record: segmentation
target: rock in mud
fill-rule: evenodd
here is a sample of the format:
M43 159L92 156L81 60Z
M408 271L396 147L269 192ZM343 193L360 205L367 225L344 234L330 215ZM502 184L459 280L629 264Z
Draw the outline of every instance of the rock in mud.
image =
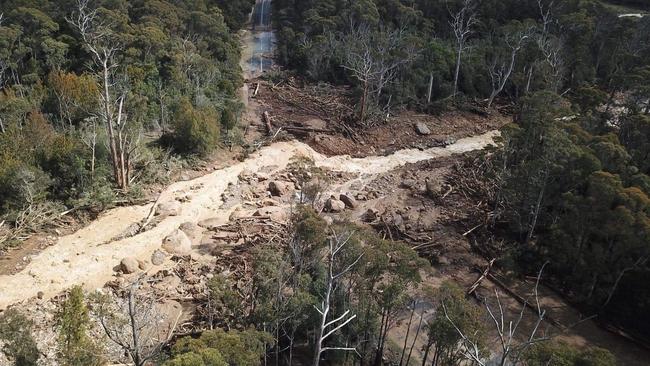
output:
M379 214L378 210L370 208L363 214L362 218L364 222L372 222L378 219L379 215Z
M421 135L429 135L431 134L431 130L429 128L425 123L421 122L417 122L415 125L416 132Z
M178 276L174 275L171 275L164 278L159 282L154 285L154 287L160 290L165 291L173 291L181 286L182 281L181 280Z
M319 130L323 130L327 129L327 122L321 119L311 119L301 123L302 126L305 127Z
M193 244L199 245L203 235L203 228L198 225L191 222L188 222L181 224L180 229L189 237Z
M410 189L416 186L417 182L413 179L404 179L403 181L402 179L401 186L403 188Z
M148 268L148 263L146 261L138 260L138 265L139 269L144 271L145 270Z
M279 197L284 195L288 193L290 190L291 185L290 184L286 182L276 181L271 181L268 186L268 190L271 194L273 196Z
M181 211L181 203L177 201L172 201L170 202L164 202L159 204L156 210L156 215L159 216L176 216L180 215Z
M223 220L218 218L211 218L199 222L198 224L199 226L208 230L213 231L217 229L224 224Z
M346 207L353 209L357 207L358 205L357 200L350 194L341 194L339 198L339 200L343 202L344 203Z
M344 202L333 197L332 197L326 201L325 206L326 210L330 212L340 212L344 210L346 206Z
M442 190L442 185L439 181L426 178L425 184L427 197L428 196L433 199L437 199L440 195Z
M253 216L268 216L271 220L282 223L288 221L288 215L287 210L280 207L270 206L268 207L261 208L254 213Z
M192 243L189 237L181 230L177 229L169 235L163 240L162 248L170 254L175 255L188 255L191 251Z
M444 141L444 143L446 146L455 144L457 141L457 139L452 136L448 136Z
M127 274L131 274L137 272L139 269L139 264L138 260L132 257L125 257L120 263L120 268L123 273Z
M167 256L164 252L160 250L155 250L157 251L154 251L151 257L151 260L152 264L158 266L163 264Z
M279 202L270 198L265 198L260 202L261 206L265 207L274 206L279 206Z
M250 211L245 210L240 207L239 207L233 211L229 217L229 220L232 221L242 218L245 218L250 216Z

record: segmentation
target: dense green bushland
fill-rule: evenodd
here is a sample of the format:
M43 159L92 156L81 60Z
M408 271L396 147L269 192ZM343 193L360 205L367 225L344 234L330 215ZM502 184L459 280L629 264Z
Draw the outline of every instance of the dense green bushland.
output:
M242 82L239 45L234 33L243 25L254 1L186 1L158 0L79 1L75 0L49 1L7 0L0 4L0 178L0 214L13 214L48 200L56 200L71 206L112 201L112 186L125 189L133 184L159 179L163 174L155 166L164 170L168 147L151 141L151 136L168 135L163 141L177 152L207 154L219 144L220 129L230 130L235 125L240 108L236 92Z
M359 1L319 0L300 1L279 0L273 2L279 44L278 57L281 62L313 79L358 85L360 97L367 86L373 91L367 101L368 107L384 108L402 104L424 109L438 109L442 101L458 92L468 97L488 99L493 95L515 101L534 91L550 89L579 99L581 87L593 87L608 94L644 86L638 79L647 73L649 55L650 19L621 18L609 7L597 0L575 0L558 2L530 0L523 1L497 0L478 1L364 0ZM358 73L362 66L367 66L366 76ZM455 71L457 64L460 69L457 78Z
M307 1L278 0L274 2L279 44L279 61L312 79L357 85L360 119L368 118L373 111L401 104L433 112L449 102L475 98L489 108L494 98L518 105L515 123L505 128L503 146L487 179L497 179L499 190L494 199L498 219L496 223L517 241L508 255L526 272L535 272L546 260L557 287L590 310L649 335L650 286L641 279L647 276L650 253L650 164L650 18L619 18L616 8L598 0L544 1L520 1L498 0L473 1L365 0L359 1L315 0Z
M507 231L514 234L519 244L513 248L516 261L527 271L535 270L547 260L556 285L575 301L586 306L590 312L599 313L645 334L650 334L648 312L650 289L645 281L640 280L648 271L650 251L650 180L647 163L650 116L633 109L620 117L617 126L609 125L607 115L593 110L586 115L575 115L568 101L551 92L539 92L523 100L516 123L504 128L504 145L489 176L497 180L499 189L495 198L500 226L507 222Z

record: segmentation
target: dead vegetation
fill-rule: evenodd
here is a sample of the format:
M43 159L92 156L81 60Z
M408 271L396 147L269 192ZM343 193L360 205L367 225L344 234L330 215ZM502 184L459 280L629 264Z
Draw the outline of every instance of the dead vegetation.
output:
M407 111L399 111L383 114L378 122L362 127L356 122L352 92L349 88L322 83L313 85L297 78L288 78L276 83L262 80L254 80L249 88L258 91L254 98L258 102L263 113L258 118L262 119L264 112L270 118L274 135L280 131L286 132L310 144L316 151L328 155L351 155L357 157L363 157L373 155L386 155L404 148L427 148L447 145L461 138L487 132L498 128L509 122L509 118L496 112L492 115L480 114L470 111L449 111L437 116ZM425 126L424 134L416 128L418 125Z

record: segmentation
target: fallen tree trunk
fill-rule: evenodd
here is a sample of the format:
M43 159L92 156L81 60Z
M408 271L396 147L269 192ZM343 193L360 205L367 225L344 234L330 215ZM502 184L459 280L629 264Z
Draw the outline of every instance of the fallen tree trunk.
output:
M491 259L493 260L490 260L487 267L486 268L478 278L469 288L467 292L467 295L471 295L480 285L482 281L486 278L491 270L493 265L495 261L495 259Z
M292 126L284 126L283 129L289 131L308 132L319 133L332 134L336 131L325 129L321 129L308 127Z
M527 300L512 290L504 283L491 274L489 272L486 277L493 283L499 287L523 306L531 310L536 313L538 312L538 309L534 306ZM557 327L562 330L565 330L567 327L547 314L544 318L544 320L549 322Z

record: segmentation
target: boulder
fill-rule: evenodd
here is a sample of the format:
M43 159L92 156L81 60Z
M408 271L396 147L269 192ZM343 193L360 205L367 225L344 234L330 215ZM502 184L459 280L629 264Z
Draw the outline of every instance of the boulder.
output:
M421 135L429 135L431 134L431 130L429 128L425 123L421 122L417 122L415 125L416 132Z
M452 136L448 136L444 141L444 143L446 146L454 144L457 142L456 138Z
M401 183L401 187L409 189L413 188L417 183L414 179L403 179Z
M254 213L253 216L268 216L271 220L282 223L287 222L289 217L286 209L280 207L274 206L269 206L261 208Z
M251 216L251 215L250 211L248 211L240 207L239 207L233 211L229 217L229 221L234 221L241 218L245 218ZM223 223L220 224L223 225Z
M433 179L426 178L425 183L426 195L433 199L437 199L441 194L442 190L442 185L440 181Z
M161 281L153 285L157 289L169 292L173 292L174 291L180 287L182 283L181 279L177 276L172 274L163 278Z
M260 202L261 206L265 207L274 206L279 206L279 202L270 198L265 198Z
M393 217L393 224L398 227L402 227L404 223L404 221L403 217L399 214L394 214Z
M359 205L358 204L355 198L350 194L341 194L339 198L339 200L343 202L344 203L346 207L353 209L357 207Z
M378 219L379 215L379 214L378 210L370 208L364 213L362 218L364 222L372 222Z
M189 237L181 230L177 229L169 235L163 240L162 248L170 254L175 255L188 255L191 251L192 243Z
M155 250L151 256L151 260L152 264L158 266L163 264L167 256L163 251L159 250Z
M291 185L290 184L286 182L276 181L271 181L268 186L268 190L271 194L273 196L279 197L284 195L288 193L290 189Z
M325 209L330 212L340 212L344 210L346 206L344 202L333 197L332 197L326 201L325 205Z
M327 129L327 122L321 119L311 119L300 123L303 127L315 129L319 130L323 130Z
M203 228L196 224L189 222L187 222L180 225L180 229L189 237L192 242L192 244L196 245L200 244L203 234Z
M131 274L137 272L139 269L139 263L137 259L132 257L125 257L120 263L120 268L123 273L127 274Z
M216 230L221 226L224 224L224 220L220 218L211 218L199 222L198 225L199 226L205 229L212 231Z
M177 216L181 214L182 207L180 202L174 200L174 201L160 203L156 210L156 216Z
M138 260L138 266L140 270L146 270L148 266L148 263L146 261Z

